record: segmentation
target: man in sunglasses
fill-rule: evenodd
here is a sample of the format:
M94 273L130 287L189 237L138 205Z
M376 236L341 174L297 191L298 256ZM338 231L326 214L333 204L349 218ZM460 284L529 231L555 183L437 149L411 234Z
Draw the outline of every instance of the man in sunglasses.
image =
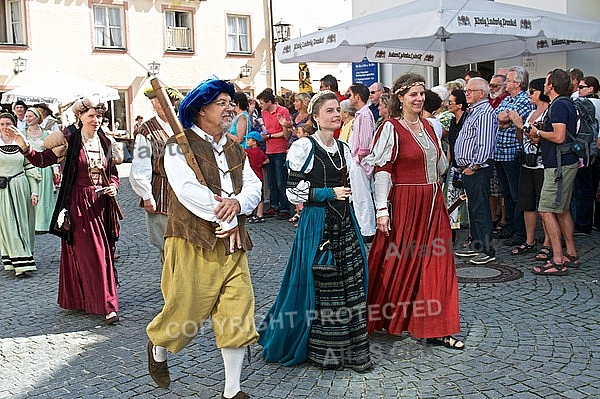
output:
M369 88L370 93L369 97L370 103L369 108L373 115L375 122L380 118L379 109L380 99L384 92L384 85L380 82L374 82Z
M493 109L496 109L505 98L509 95L506 89L505 81L507 80L505 75L496 74L491 77L489 85L490 89L489 102Z

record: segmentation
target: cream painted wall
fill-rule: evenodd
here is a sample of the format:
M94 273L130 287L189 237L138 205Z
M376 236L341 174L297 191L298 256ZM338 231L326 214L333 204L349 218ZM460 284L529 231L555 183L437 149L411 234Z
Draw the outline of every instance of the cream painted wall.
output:
M183 90L191 90L202 80L213 74L224 79L230 79L243 89L257 93L272 85L272 60L270 53L269 0L230 0L224 1L170 0L112 0L112 4L126 4L126 53L93 51L93 36L92 19L89 0L26 0L25 13L28 23L28 48L14 47L0 47L0 92L21 86L54 70L81 76L126 92L126 106L130 128L136 115L141 114L146 118L153 115L152 107L143 94L143 90L151 85L145 69L152 60L161 64L158 76L163 83ZM273 0L273 17L276 22L282 19L292 25L292 37L351 19L352 0L305 0L301 2L290 0ZM164 53L164 8L171 4L194 13L195 52L191 54ZM250 15L253 54L249 56L233 56L226 53L226 13ZM339 78L342 90L350 84L351 64L309 64L314 89L318 90L318 79L330 73ZM298 65L277 63L277 86L297 90ZM13 59L20 56L27 59L27 71L17 75L13 73ZM245 64L252 65L252 75L247 78L239 78L240 67Z

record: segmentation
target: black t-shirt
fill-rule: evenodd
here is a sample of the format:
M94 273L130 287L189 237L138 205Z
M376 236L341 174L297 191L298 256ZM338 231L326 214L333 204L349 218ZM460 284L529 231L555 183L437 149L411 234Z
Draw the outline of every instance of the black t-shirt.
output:
M566 125L567 131L574 135L577 127L577 117L574 105L569 98L561 96L555 99L550 105L542 126L542 130L546 132L553 132L552 123L562 123ZM540 145L543 162L545 168L557 168L556 148L559 144L548 141L541 138ZM577 156L573 153L569 153L561 155L561 165L570 165L578 162ZM567 134L564 143L570 143L572 141Z

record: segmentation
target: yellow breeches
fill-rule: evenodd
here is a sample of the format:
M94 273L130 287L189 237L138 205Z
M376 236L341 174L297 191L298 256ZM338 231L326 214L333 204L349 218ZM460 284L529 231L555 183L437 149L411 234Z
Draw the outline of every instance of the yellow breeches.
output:
M165 303L162 310L147 327L147 333L153 344L165 347L172 353L176 353L185 347L198 334L203 332L202 326L210 316L218 348L238 348L247 346L257 341L258 335L255 325L254 314L255 301L249 271L247 257L245 251L238 251L226 257L224 240L219 240L214 249L210 250L195 246L178 237L167 237L165 243L165 258L162 275L161 288Z

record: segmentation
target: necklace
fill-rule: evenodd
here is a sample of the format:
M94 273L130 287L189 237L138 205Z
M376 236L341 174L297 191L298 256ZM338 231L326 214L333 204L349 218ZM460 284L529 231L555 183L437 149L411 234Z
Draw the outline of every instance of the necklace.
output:
M431 146L431 141L428 136L424 136L424 129L423 131L422 127L420 131L416 133L411 130L411 133L416 142L425 150L429 150Z
M319 132L317 135L321 144L325 147L324 150L334 168L339 171L342 170L343 166L343 161L342 154L338 154L340 155L340 163L339 161L340 166L338 167L335 163L329 151L330 147L325 144ZM335 149L339 149L336 144L335 140L333 140L333 146L335 146ZM340 152L334 150L333 154L338 153Z
M403 113L402 115L402 119L408 123L412 125L416 125L420 122L420 118L418 117L417 116L417 120L413 122L408 120L404 115Z
M38 138L40 137L42 132L41 128L38 126L37 130L33 130L30 126L27 130L27 135L31 138Z
M409 130L414 137L415 133L420 137L422 137L424 134L424 128L422 124L421 124L419 119L416 124L411 122L407 120L403 117L407 130ZM413 125L417 125L417 123L419 124L419 131L417 132L413 131L413 128L408 124L410 123Z

